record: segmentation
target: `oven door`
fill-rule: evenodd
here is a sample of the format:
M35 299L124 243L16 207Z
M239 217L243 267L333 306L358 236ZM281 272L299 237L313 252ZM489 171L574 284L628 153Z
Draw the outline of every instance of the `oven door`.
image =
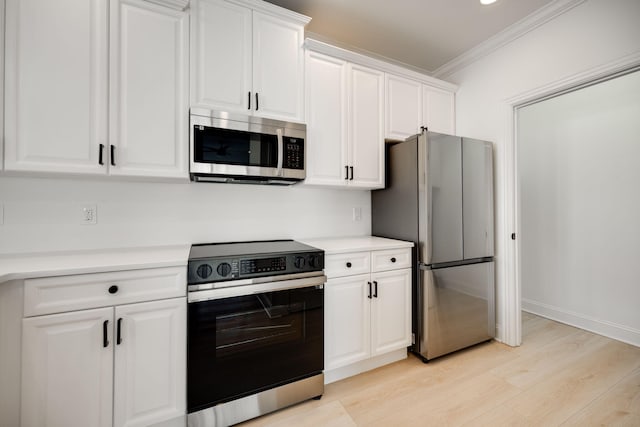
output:
M188 306L188 366L187 397L189 413L321 373L323 369L323 284L283 289L274 289L271 283L246 287L251 294L230 296L240 290L220 289L220 298L216 298L216 290L206 291L209 299L191 302ZM261 291L258 286L266 288Z

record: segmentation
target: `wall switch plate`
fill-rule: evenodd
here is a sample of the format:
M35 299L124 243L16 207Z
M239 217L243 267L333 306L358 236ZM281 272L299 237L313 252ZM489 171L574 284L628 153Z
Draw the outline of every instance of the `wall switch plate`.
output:
M362 208L360 207L353 207L353 221L361 221L362 217Z
M81 209L82 209L81 223L85 225L92 225L97 223L97 205L83 205Z

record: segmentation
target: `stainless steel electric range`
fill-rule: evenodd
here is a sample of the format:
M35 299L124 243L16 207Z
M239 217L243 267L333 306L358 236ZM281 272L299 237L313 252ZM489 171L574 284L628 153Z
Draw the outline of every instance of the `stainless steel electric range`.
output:
M193 427L228 426L310 398L319 398L323 392L323 340L324 330L323 297L325 277L323 251L292 240L193 244L188 261L188 329L187 388L188 426Z

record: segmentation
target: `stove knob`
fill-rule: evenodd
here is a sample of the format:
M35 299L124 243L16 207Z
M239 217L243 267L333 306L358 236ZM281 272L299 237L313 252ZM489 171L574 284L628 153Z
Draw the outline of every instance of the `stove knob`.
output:
M303 268L305 265L305 260L304 258L300 256L296 256L294 260L294 266L299 269Z
M199 266L198 266L196 270L197 274L200 278L205 279L211 275L212 271L213 271L211 266L207 264L203 264Z
M317 268L320 267L320 257L317 255L310 255L308 259L308 265L313 268Z
M230 264L225 262L218 265L217 269L217 273L221 276L223 277L228 275L231 271L231 266Z

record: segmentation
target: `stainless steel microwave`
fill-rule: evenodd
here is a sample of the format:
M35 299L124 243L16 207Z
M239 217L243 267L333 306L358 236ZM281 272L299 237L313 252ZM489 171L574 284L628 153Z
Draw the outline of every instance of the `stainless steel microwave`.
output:
M193 181L208 182L227 182L286 185L293 184L305 178L306 125L267 119L252 116L201 109L191 109L190 118L190 176Z

